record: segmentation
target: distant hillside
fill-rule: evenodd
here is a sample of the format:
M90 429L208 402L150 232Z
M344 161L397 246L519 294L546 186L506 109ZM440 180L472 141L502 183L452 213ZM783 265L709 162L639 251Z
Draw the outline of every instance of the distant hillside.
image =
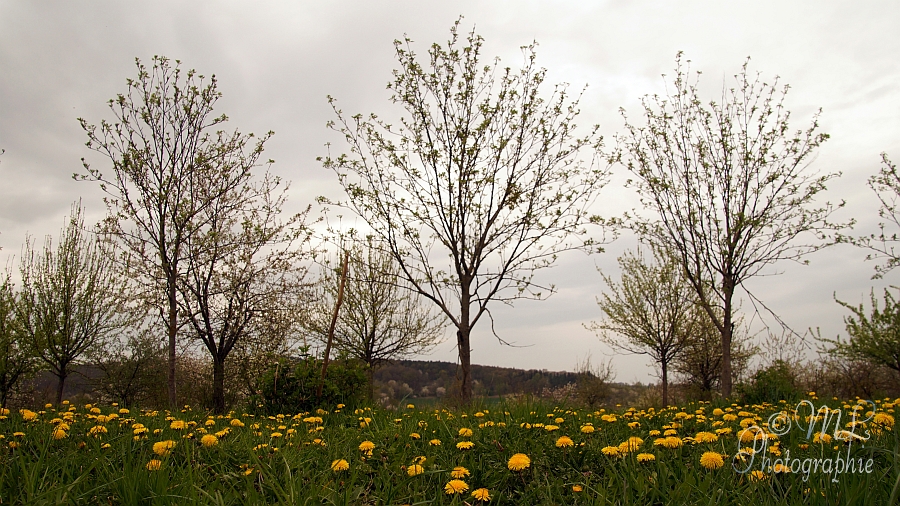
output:
M413 397L442 397L453 390L456 384L457 364L448 362L436 361L404 360L386 364L375 371L376 392L381 392L390 398ZM518 393L539 394L546 388L553 389L562 387L577 380L577 374L572 372L555 372L544 370L525 370L512 368L477 365L471 365L475 396L499 396Z

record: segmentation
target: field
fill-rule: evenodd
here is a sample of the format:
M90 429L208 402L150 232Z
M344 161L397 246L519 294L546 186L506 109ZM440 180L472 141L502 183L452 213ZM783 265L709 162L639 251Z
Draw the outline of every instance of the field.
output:
M0 411L0 504L555 504L870 504L885 505L897 500L900 477L900 454L893 415L900 399L854 404L832 400L826 404L841 411L819 409L827 403L814 398L795 412L794 406L693 404L661 410L614 409L594 411L520 402L467 409L420 409L411 403L397 410L349 409L342 406L310 413L257 416L235 412L219 417L188 408L177 412L128 410L112 406L70 405L36 411ZM771 416L783 410L788 416Z

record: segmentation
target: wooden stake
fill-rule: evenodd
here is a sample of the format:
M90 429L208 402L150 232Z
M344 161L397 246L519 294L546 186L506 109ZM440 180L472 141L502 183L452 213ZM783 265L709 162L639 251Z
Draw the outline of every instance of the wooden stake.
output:
M317 399L321 399L323 387L329 362L334 333L339 310L342 303L344 290L348 269L349 255L349 251L345 251L342 263L341 279L340 280L337 299L330 323L322 368L321 377L317 392Z

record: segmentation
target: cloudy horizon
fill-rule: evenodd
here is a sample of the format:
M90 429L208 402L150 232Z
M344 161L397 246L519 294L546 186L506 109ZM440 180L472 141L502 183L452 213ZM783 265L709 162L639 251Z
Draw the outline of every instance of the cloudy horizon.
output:
M89 221L99 220L106 213L97 183L73 181L83 156L94 168L108 169L110 162L83 146L87 139L76 118L96 124L111 117L105 102L126 90L125 80L136 76L135 57L149 66L155 54L182 61L182 67L217 77L222 96L215 111L230 116L226 128L259 134L274 130L263 157L274 159L273 173L292 183L287 212L300 211L321 195L338 198L343 194L333 173L323 168L315 157L346 151L342 138L325 126L334 116L325 97L331 95L346 114L373 112L390 119L400 114L385 87L397 65L392 42L408 34L421 56L432 42L446 42L451 24L462 15L461 29L483 35L485 63L495 55L515 69L523 62L520 47L537 40L537 63L548 70L545 92L555 83L568 82L574 92L587 85L581 101L580 131L596 123L609 146L624 124L619 107L633 119L641 117L640 97L666 93L664 74L672 75L678 50L702 73L700 86L709 100L716 99L749 56L750 71L791 86L786 101L793 129L806 128L821 107L820 128L829 135L809 169L819 173L842 172L842 178L832 181L822 200L847 201L834 220L857 219L854 235L876 232L878 206L865 181L879 170L882 151L900 161L900 39L894 34L900 6L893 2L689 2L481 2L437 3L382 1L317 3L295 2L194 2L118 3L99 1L6 2L0 5L0 150L0 262L16 262L27 234L39 239L58 234L73 202L81 198ZM536 279L557 285L558 293L544 301L520 301L513 307L491 305L497 334L518 346L505 348L492 336L489 322L482 321L472 335L472 364L571 371L590 354L595 364L613 354L584 324L602 317L594 299L605 287L596 267L617 277L616 257L637 242L625 235L597 255L566 253L553 268L539 273ZM844 335L843 318L847 313L833 298L856 304L868 302L869 292L897 283L898 272L873 281L874 263L864 261L865 251L841 244L808 256L809 265L781 262L747 286L797 332L820 328L823 336ZM617 165L610 183L600 193L597 210L605 217L618 216L638 205L633 191L622 187L628 171ZM613 356L618 381L654 381L653 369L646 357ZM424 359L456 362L455 340L449 337ZM745 296L741 308L754 333L765 328Z

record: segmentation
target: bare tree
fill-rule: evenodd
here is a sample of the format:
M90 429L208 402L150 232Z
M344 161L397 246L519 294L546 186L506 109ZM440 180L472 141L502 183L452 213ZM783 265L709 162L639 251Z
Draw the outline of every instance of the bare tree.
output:
M615 349L627 353L647 355L660 366L662 386L662 403L664 407L668 405L668 393L670 365L688 345L697 328L696 294L688 282L684 279L680 263L654 248L653 253L655 264L646 262L641 251L627 252L617 260L622 272L618 284L609 276L601 274L609 290L596 301L607 317L603 321L593 323L588 328L597 332L601 339Z
M34 357L31 348L28 344L22 318L19 295L11 282L11 273L8 268L0 280L0 407L6 407L12 393L20 382L34 370Z
M212 195L217 195L196 219L197 226L185 244L185 273L178 281L179 304L193 334L205 347L213 361L212 405L215 412L222 413L225 409L225 368L227 358L236 345L244 340L267 338L256 333L266 326L260 320L280 317L277 313L294 312L304 270L298 263L305 252L296 247L296 239L307 240L310 234L303 222L305 214L296 214L283 223L279 217L285 201L286 187L279 190L280 180L267 173L258 179L251 179L251 173L242 171L241 176L231 175L223 178L222 185L239 178L242 183L230 191L218 188L213 181L208 189Z
M399 359L426 352L435 346L440 340L445 320L444 314L422 306L426 301L406 283L394 258L386 249L379 248L372 237L364 241L357 241L348 248L349 256L348 270L343 304L339 313L334 334L335 345L340 350L368 364L369 394L370 401L374 396L374 371L384 361ZM305 325L317 339L324 340L329 326L330 311L334 306L340 275L333 262L325 259L317 282Z
M360 215L398 263L401 274L419 294L435 303L455 326L460 365L460 389L463 402L471 400L470 335L493 301L509 303L521 298L541 299L555 289L535 283L534 272L552 265L560 252L576 249L591 251L597 246L586 236L585 226L590 220L588 210L608 173L592 163L586 167L577 156L583 147L592 150L600 146L594 130L585 137L574 137L578 100L570 101L565 84L556 86L546 99L540 94L546 71L535 66L535 44L523 48L525 62L521 71L481 63L482 38L470 31L465 45L459 42L457 21L446 46L433 44L424 63L412 50L410 38L394 42L399 65L389 86L393 102L407 111L397 128L372 115L345 117L332 101L338 121L330 125L345 137L351 153L323 159L325 167L335 170L349 198L344 204Z
M176 340L179 325L177 284L184 271L185 246L197 226L197 217L222 196L240 187L247 174L256 163L271 132L259 139L235 131L231 133L216 129L228 119L225 115L213 116L213 108L220 97L215 76L207 80L192 70L182 75L179 62L155 55L150 72L137 59L138 77L127 81L127 92L108 102L114 117L112 123L102 120L99 127L78 118L88 137L87 147L109 158L112 163L112 172L104 172L91 166L82 158L85 174L74 174L75 179L97 181L108 196L106 202L110 215L108 222L110 231L118 236L138 281L145 289L148 299L165 317L168 346L168 390L170 406L177 407L175 378Z
M22 280L21 313L26 333L37 355L58 379L56 398L57 405L61 403L66 379L75 363L92 348L100 346L112 335L128 323L123 305L125 300L124 281L117 273L110 246L84 230L83 215L80 203L73 206L67 225L61 232L58 244L54 246L51 237L47 236L42 251L36 251L33 239L27 240L20 266Z
M804 256L836 242L828 233L848 226L827 221L834 211L845 204L817 203L816 199L836 173L822 175L806 170L817 149L829 136L818 132L818 114L807 129L791 133L783 103L788 87L777 89L778 79L771 85L747 74L747 61L736 78L736 87L724 89L721 102L702 103L695 80L691 82L688 70L683 69L679 52L673 89L667 97L644 97L643 104L646 124L639 126L626 122L626 134L620 139L628 169L636 176L634 183L645 207L655 213L654 217L631 216L629 225L649 242L676 255L703 308L721 335L722 361L722 393L728 397L732 391L732 347L735 313L734 291L747 280L762 273L765 268L782 260L801 261Z

